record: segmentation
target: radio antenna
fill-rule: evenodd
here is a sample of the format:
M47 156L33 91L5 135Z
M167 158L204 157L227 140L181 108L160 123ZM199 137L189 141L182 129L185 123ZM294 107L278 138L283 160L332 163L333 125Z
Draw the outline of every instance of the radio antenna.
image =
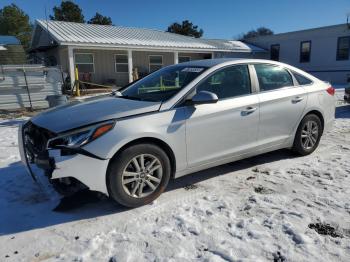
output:
M49 30L49 26L47 12L47 8L46 3L44 7L45 11L46 26L48 39L48 44L51 45L52 43L51 34L50 36Z

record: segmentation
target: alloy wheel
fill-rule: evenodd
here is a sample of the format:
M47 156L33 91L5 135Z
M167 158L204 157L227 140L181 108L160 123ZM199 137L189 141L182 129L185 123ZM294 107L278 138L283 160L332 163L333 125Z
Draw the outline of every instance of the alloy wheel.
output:
M153 193L158 187L162 180L163 170L162 165L160 161L156 156L149 154L142 154L136 156L129 161L124 170L122 174L122 183L124 191L130 196L136 198L142 198L147 196Z
M301 132L301 143L303 147L305 150L309 150L313 148L317 142L318 140L319 132L319 128L316 122L312 120L308 120L304 125Z

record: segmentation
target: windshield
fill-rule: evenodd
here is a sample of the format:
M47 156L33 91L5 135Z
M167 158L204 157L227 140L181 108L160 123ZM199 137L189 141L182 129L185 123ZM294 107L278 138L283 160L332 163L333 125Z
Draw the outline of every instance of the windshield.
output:
M203 67L179 65L176 65L168 67L159 70L140 80L125 89L121 91L122 97L133 99L148 101L162 102L167 100L176 94L184 87L194 79L204 72L208 68Z

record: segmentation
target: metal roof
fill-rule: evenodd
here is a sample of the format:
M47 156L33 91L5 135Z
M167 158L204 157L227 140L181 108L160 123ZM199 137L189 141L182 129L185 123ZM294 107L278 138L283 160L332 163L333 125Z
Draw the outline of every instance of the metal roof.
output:
M262 48L240 41L234 40L214 39L203 39L201 40L211 44L219 49L228 50L232 50L246 52L248 51L253 52L266 52L266 50Z
M56 21L36 20L36 25L38 25L46 32L48 31L50 35L58 44L63 45L95 46L118 47L150 48L157 49L191 50L245 52L265 51L264 49L256 48L238 41L222 40L200 39L157 30L138 28L115 26L100 25L79 23Z
M350 30L350 25L346 23L342 23L344 24L339 24L326 26L313 28L304 29L293 31L285 32L281 33L277 33L270 35L265 35L252 37L247 39L247 41L258 39L273 38L285 35L293 35L301 33L306 33L304 32L310 33L314 31L324 31L332 29L343 28L347 31Z
M16 37L12 36L4 35L0 35L0 44L1 46L8 45L20 45L20 42Z

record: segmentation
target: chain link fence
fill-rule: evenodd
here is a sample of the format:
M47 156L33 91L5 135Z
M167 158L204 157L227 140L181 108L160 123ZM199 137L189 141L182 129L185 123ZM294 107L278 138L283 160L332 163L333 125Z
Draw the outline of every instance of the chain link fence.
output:
M36 109L37 108L47 108L48 106L47 96L52 95L58 95L62 94L63 85L64 85L65 74L57 67L47 67L40 65L34 65L31 64L27 65L0 65L0 110L12 110L24 108Z

